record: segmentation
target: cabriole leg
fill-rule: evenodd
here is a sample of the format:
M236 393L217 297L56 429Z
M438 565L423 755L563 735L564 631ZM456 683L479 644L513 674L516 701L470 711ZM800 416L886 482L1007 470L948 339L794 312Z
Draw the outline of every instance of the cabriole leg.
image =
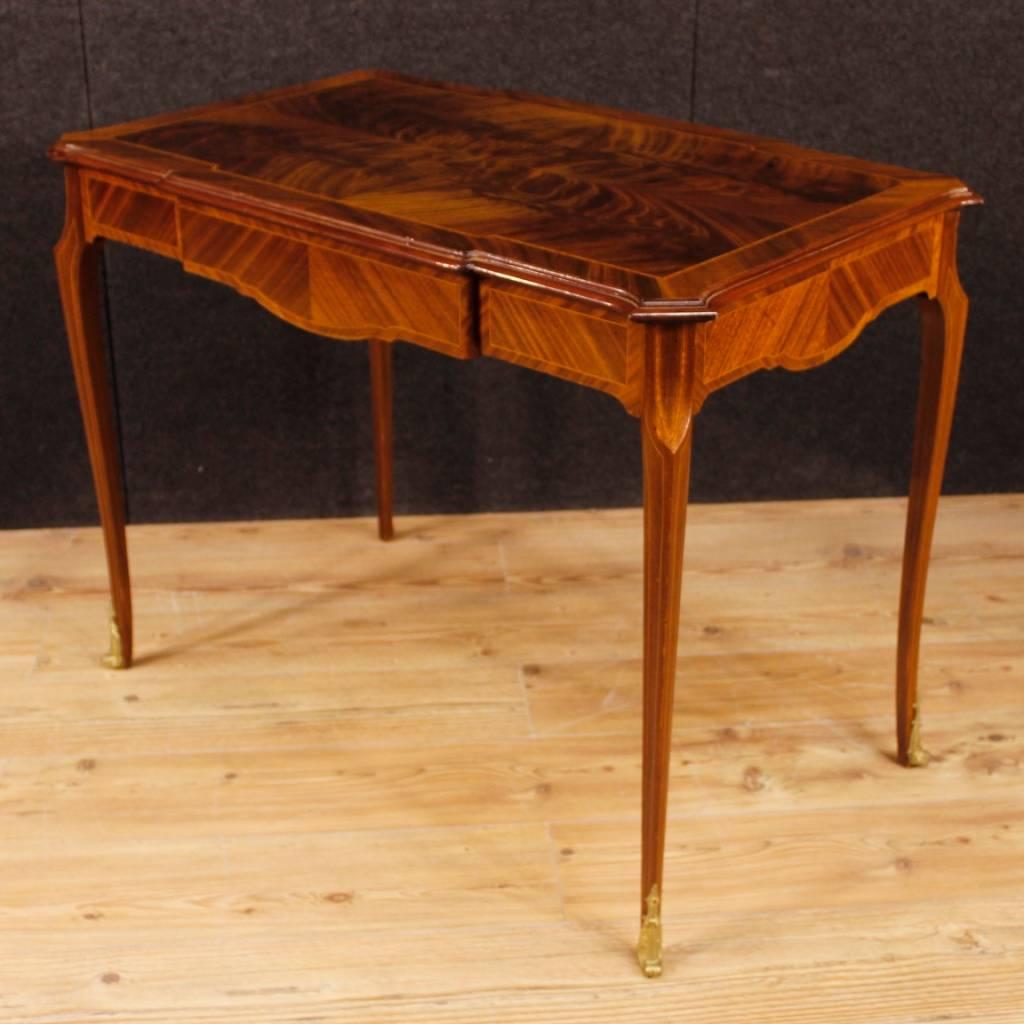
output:
M952 422L967 313L967 301L956 272L956 233L958 214L945 215L936 297L923 297L920 301L922 328L922 359L905 540L899 614L896 703L898 758L906 766L921 766L927 763L927 755L921 745L917 687L920 637L927 573L937 507Z
M112 668L126 668L131 664L133 639L131 596L126 542L124 502L114 412L101 326L99 282L99 242L86 242L82 217L81 181L75 167L65 168L66 210L64 230L54 250L56 268L67 334L103 532L111 591L110 650L103 663Z

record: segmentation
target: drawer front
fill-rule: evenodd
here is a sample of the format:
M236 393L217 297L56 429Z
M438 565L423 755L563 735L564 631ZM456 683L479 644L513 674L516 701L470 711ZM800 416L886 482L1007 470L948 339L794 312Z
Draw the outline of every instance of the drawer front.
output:
M405 339L464 359L475 353L472 313L472 284L469 276L369 258L347 250L324 247L300 236L276 232L184 206L179 211L182 262L187 270L219 280L256 299L277 315L315 333L344 338Z
M269 233L262 230L182 208L179 212L181 236L182 261L186 270L223 282L256 299L276 314L305 326L311 323L307 245L303 242Z
M178 257L179 250L174 201L154 194L143 187L130 187L93 175L85 175L83 193L87 232L90 237L100 236L142 247L169 256Z
M359 334L384 340L400 338L462 358L468 358L476 354L471 278L465 274L404 267L334 250L311 247L309 259L312 316L315 322L325 324L356 324L370 329L368 334Z
M535 288L501 282L484 282L481 286L481 347L484 354L571 380L611 393L625 400L634 388L636 351L631 351L628 321L625 315L548 294Z

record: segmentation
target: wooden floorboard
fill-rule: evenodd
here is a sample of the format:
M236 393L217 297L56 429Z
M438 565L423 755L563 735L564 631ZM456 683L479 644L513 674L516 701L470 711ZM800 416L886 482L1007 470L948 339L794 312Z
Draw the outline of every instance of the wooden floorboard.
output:
M1024 497L1007 495L942 500L926 609L921 678L926 771L896 765L892 713L896 606L905 501L867 500L693 507L688 533L666 866L666 974L648 982L632 961L639 897L641 518L637 509L399 519L396 542L380 545L368 519L130 527L139 663L126 673L100 667L107 601L100 536L94 528L0 533L0 1022L4 1024L297 1024L301 1022L797 1024L1023 1024L1024 993Z

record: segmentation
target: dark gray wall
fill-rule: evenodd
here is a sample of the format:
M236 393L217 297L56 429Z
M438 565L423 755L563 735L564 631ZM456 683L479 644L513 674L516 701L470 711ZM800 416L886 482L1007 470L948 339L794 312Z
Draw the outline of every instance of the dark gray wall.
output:
M0 525L89 522L95 515L48 255L63 216L60 173L41 154L61 130L115 121L368 65L537 91L778 135L809 145L956 174L984 193L989 207L965 212L961 246L963 278L974 303L947 491L1023 490L1020 377L1015 358L1024 323L1014 291L1022 265L1015 242L1024 232L1020 188L1024 21L1013 1L965 6L950 0L851 4L834 0L633 0L542 0L279 2L0 0L3 116L2 334ZM132 521L352 514L372 507L372 459L364 346L312 337L279 322L228 289L185 275L170 261L111 245L107 263L110 327ZM401 345L396 358L396 490L399 509L437 511L627 504L640 500L640 467L635 423L607 396L487 360L463 364ZM712 397L696 424L695 500L902 493L906 485L916 373L916 317L904 308L885 314L847 354L812 374L761 373Z
M45 157L45 149L68 124L89 125L89 120L77 3L66 0L0 0L0 526L90 521L96 514L49 250L58 237L63 217L62 176Z

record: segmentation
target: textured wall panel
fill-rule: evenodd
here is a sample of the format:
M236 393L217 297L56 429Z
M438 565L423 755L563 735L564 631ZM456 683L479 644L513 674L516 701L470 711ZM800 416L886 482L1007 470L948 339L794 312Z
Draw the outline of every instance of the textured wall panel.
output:
M94 119L97 125L368 65L536 91L684 117L689 116L695 0L406 2L350 2L82 0L83 26L74 2L0 0L0 82L4 104L2 218L0 422L4 479L18 481L0 497L0 524L22 525L93 520L95 512L48 252L60 229L63 187L42 153L59 131L90 124L79 37L83 28ZM700 0L695 117L807 144L959 175L987 196L988 208L965 211L961 245L965 280L973 305L948 481L951 491L1024 489L1024 460L1020 456L1021 389L1014 365L1022 331L1019 182L1022 159L1024 17L1010 0L967 6L942 0L850 5L833 0ZM110 245L111 313L132 520L345 514L370 510L373 478L365 352L362 345L314 337L272 318L254 302L152 255ZM399 509L458 510L636 503L641 492L637 428L611 397L486 359L465 363L400 345L396 352L396 490ZM916 315L904 308L888 312L841 359L805 374L761 372L710 397L696 424L693 494L696 500L899 493L906 485L917 365Z
M70 124L89 126L77 4L74 0L0 0L0 304L0 527L90 520L97 516L60 312L51 250L63 223L63 174L45 158L45 148Z

